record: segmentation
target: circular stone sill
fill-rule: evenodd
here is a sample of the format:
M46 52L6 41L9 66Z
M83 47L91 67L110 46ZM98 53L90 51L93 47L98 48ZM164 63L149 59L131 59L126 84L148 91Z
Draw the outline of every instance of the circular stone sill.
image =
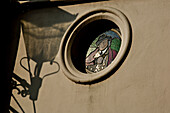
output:
M66 77L73 81L77 83L89 84L107 76L109 72L111 72L119 63L125 54L127 50L130 39L130 28L129 23L126 17L123 13L116 9L112 8L96 8L89 11L87 12L78 18L70 25L65 34L61 42L60 48L61 48L60 52L61 58L61 68ZM122 40L121 44L120 49L116 57L113 61L108 67L104 69L99 72L95 73L85 73L78 70L74 65L71 58L71 49L74 39L77 38L76 35L79 32L81 32L81 29L86 26L90 23L95 21L98 20L102 20L100 19L107 20L108 20L112 22L118 26L120 30L121 34L121 40Z

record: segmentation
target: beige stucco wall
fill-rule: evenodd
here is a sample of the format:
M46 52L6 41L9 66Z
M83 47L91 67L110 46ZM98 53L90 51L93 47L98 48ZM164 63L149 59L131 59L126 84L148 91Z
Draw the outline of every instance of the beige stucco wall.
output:
M105 80L95 84L90 85L76 84L67 78L62 71L62 69L56 74L45 78L40 89L38 99L35 103L36 105L37 113L170 113L170 89L169 85L170 77L170 51L169 53L170 45L169 31L170 27L170 17L169 13L170 9L170 4L169 0L112 0L114 1L109 1L94 3L90 3L78 5L66 6L58 7L74 15L78 13L77 17L83 13L93 8L100 6L111 7L116 8L124 13L130 22L132 30L132 44L128 56L118 70L111 76ZM23 36L21 32L21 35L14 73L23 78L29 81L28 73L20 67L19 60L26 55L26 50L24 46ZM21 104L26 113L30 113L33 112L32 102L30 100L28 96L24 98L12 91ZM48 72L55 71L56 67L45 63L42 68L41 76ZM49 10L55 11L51 14L54 15L57 8L53 8L49 9L38 10L37 15L41 16L47 14ZM38 29L43 29L44 31L55 28L52 25L50 26L34 26ZM33 17L36 11L33 11L23 17L22 22L25 20ZM19 111L20 110L12 98L11 101L11 105ZM57 54L54 60L60 63L61 57ZM31 67L35 66L35 62L31 60ZM75 19L72 20L63 24L66 26ZM58 20L68 17L64 16ZM51 16L46 17L46 21ZM63 27L65 31L68 27ZM57 21L53 19L52 22ZM56 12L56 18L58 18ZM37 19L32 21L38 21ZM60 25L56 24L54 25L58 26ZM59 36L60 39L63 36Z

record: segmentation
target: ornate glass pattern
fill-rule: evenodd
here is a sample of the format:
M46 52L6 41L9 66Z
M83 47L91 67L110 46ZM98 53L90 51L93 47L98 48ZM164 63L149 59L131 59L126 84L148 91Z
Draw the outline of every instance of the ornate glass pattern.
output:
M112 29L110 30L105 32L101 34L93 41L88 50L86 56L85 64L86 66L86 72L93 72L95 73L100 71L104 69L109 65L110 65L117 55L119 51L121 44L121 37L119 31L119 29Z

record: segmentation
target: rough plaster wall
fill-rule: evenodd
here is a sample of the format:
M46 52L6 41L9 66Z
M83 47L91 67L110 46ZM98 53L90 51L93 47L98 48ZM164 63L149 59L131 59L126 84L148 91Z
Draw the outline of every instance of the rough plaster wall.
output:
M169 17L170 3L168 0L131 0L127 1L121 0L115 0L111 1L91 4L86 4L71 6L59 7L66 11L73 14L79 13L80 14L89 9L100 6L108 6L116 8L123 12L129 20L132 28L132 43L130 51L127 57L124 62L118 70L111 76L107 79L99 83L94 84L90 85L83 85L77 84L71 81L65 76L61 70L55 75L47 78L43 80L43 83L39 94L38 101L36 101L37 113L48 113L46 112L55 113L170 113L170 89L169 85L170 77L169 75L170 71L169 69L170 65L170 51L169 53L170 45L169 33L170 25ZM26 96L27 102L23 101L23 107L28 110L32 109L28 98ZM51 68L47 65L41 75ZM60 61L59 55L55 60Z

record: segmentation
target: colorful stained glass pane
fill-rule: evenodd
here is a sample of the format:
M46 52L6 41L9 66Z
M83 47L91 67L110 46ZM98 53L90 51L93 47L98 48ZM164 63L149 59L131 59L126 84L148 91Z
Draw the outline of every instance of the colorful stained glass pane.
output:
M119 31L120 30L112 29L110 30L105 32L100 35L93 41L88 50L86 56L85 64L86 66L86 72L93 72L95 73L100 71L104 69L109 65L110 65L113 60L114 60L118 53L121 45L121 37Z

